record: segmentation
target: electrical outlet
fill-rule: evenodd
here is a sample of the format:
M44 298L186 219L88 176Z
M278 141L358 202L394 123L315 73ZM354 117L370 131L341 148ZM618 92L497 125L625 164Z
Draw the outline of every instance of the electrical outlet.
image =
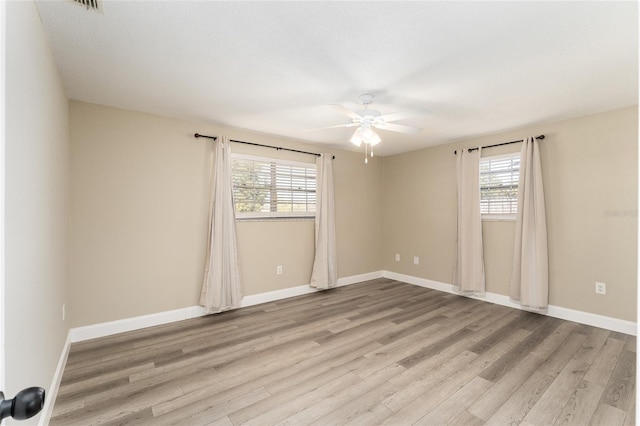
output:
M283 267L282 265L278 265L276 269L276 274L278 275L282 275L283 273Z
M66 317L66 304L63 304L62 307L62 320L65 321Z
M606 283L596 282L595 285L595 292L598 294L606 295Z
M414 265L418 265L419 263L419 257L415 256L414 255L414 259L413 261Z
M396 254L395 256L395 260L398 261L400 261L400 254Z

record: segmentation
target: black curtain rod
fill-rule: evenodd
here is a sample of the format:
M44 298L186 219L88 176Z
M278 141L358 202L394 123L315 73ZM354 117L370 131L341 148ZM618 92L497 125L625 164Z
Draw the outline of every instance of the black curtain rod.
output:
M496 144L482 147L483 149L488 148L496 147L506 145L522 142L524 141L522 140L515 140L517 141L513 141ZM541 140L545 139L545 135L540 135L535 137L535 139ZM469 152L480 149L478 148L469 148L468 151ZM457 149L455 152L454 150L454 154L457 154Z
M238 143L261 147L270 148L278 150L282 150L306 154L319 156L322 154L286 148L267 145L250 142L235 140L230 140L230 142ZM194 137L197 138L203 137L215 140L218 138L215 136L202 135L195 132ZM335 159L335 156L332 156L332 159Z

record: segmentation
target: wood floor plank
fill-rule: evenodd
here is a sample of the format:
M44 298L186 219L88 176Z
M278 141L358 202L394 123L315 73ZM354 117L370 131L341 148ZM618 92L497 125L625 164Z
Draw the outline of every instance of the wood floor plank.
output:
M576 360L591 364L608 338L610 331L598 328L591 328L585 340L575 356Z
M626 411L630 409L635 400L635 378L636 374L635 353L628 351L622 351L612 372L602 397L601 402L620 409Z
M478 355L468 351L465 351L453 357L442 365L437 366L421 377L414 380L409 380L408 377L411 373L413 369L408 370L395 378L390 379L390 382L395 384L399 390L381 402L393 412L400 412L409 404L413 402L424 394L426 390L434 388L445 382L447 378L452 376L478 357ZM419 417L413 420L417 420Z
M365 377L383 366L402 361L414 363L412 359L419 363L428 355L434 355L443 350L452 343L452 340L447 338L452 334L464 329L472 320L471 315L467 314L457 319L447 318L440 322L418 331L410 336L406 336L381 347L375 351L365 356L372 359L355 373L362 377ZM458 336L469 336L471 332L467 331L458 333ZM484 312L479 308L478 313Z
M579 426L588 424L592 417L598 405L598 403L605 388L598 384L587 381L585 375L585 380L582 381L574 391L561 413L556 420L554 425L572 425Z
M636 412L636 404L635 400L634 400L631 407L627 412L625 417L624 426L636 426L636 420L635 416Z
M433 425L446 424L452 421L460 410L465 410L494 384L478 376L474 378L468 383L419 420L416 424L425 425Z
M624 350L630 351L632 352L636 352L637 339L636 336L628 336L628 337L625 343Z
M394 415L384 420L383 424L393 425L398 424L413 424L451 395L466 384L513 347L518 344L520 339L511 336L481 355L473 354L475 358L470 362L446 377L441 382L419 387L419 394L415 396L415 389L409 386L400 389L397 394L383 402L390 408L390 401L401 401L396 407ZM396 398L399 393L405 394L410 393L406 397Z
M321 399L317 399L312 395L304 395L308 402L306 403L301 399L291 401L285 409L289 413L288 417L278 419L284 424L294 425L303 424L332 424L336 418L349 421L368 410L396 388L388 382L388 379L404 370L401 366L394 364L365 379L360 378L357 382Z
M272 424L286 417L299 410L304 404L292 407L291 402L300 399L307 401L315 401L335 393L344 388L360 382L361 380L346 368L337 368L309 379L297 386L289 388L281 392L272 395L266 399L229 415L233 423L238 424L252 423L257 424Z
M618 340L619 339L608 338L605 344L596 357L590 367L584 379L591 382L602 386L606 386L616 364L610 361L618 358L624 347L624 341Z
M369 409L359 414L354 416L349 420L342 423L346 426L355 426L370 425L374 425L380 422L380 420L385 418L391 415L392 413L387 407L381 404L377 404Z
M458 426L479 426L485 423L483 420L478 418L473 415L467 410L455 410L459 412L452 420L447 423L447 425Z
M146 409L160 401L170 400L183 395L182 389L171 384L164 384L157 386L148 388L140 395L126 393L119 396L90 405L88 404L82 409L69 412L63 415L52 418L50 424L55 425L99 425L103 424L124 418L130 415Z
M516 371L511 374L505 375L499 380L479 398L469 406L467 408L470 413L479 418L487 420L494 414L513 393L516 390L532 375L544 361L535 353L531 353L518 364Z
M579 362L584 358L579 351L583 348L586 338L583 334L571 333L565 340L546 360L540 367L540 371L554 377L558 375L572 358Z
M594 414L589 423L590 426L604 426L619 425L623 424L626 414L623 410L618 409L606 404L599 404L596 409Z
M328 381L320 386L316 386L300 391L296 389L290 390L273 398L277 403L268 405L268 407L260 406L252 406L234 413L229 416L234 424L253 425L276 424L296 412L302 407L310 405L319 400L324 400L342 389L347 388L362 382L362 380L350 372L348 372L333 380Z
M524 418L524 421L534 424L554 424L561 414L565 406L582 380L588 368L586 363L572 359L567 364L547 389L535 405Z
M323 374L327 371L343 367L352 371L367 362L363 355L381 346L375 342L364 344L360 341L354 341L352 344L343 346L338 351L333 354L327 352L319 356L311 357L293 365L296 374L277 380L273 380L265 386L269 392L274 393L296 386L308 380L317 374Z
M73 344L70 349L50 425L198 425L279 424L402 425L409 424L496 425L587 424L627 425L635 423L635 337L385 279L378 279L320 292Z
M207 384L189 392L186 392L184 396L161 402L153 406L154 416L162 416L167 414L184 408L188 410L193 406L200 406L203 404L210 404L213 406L231 400L241 399L245 396L257 393L261 394L262 390L266 384L270 383L274 380L279 380L290 376L292 371L285 369L276 369L256 377L253 376L238 378L232 381L218 380L204 380ZM204 385L201 381L198 385ZM214 379L219 378L214 375Z
M582 335L578 332L580 328L578 324L570 322L563 322L559 327L532 351L541 358L545 360L562 345L564 345L567 339L571 334Z
M170 411L158 416L153 415L153 424L170 425L174 425L187 424L192 426L209 424L225 417L231 423L228 415L233 412L239 410L256 403L269 397L270 395L264 388L260 388L237 396L229 394L227 398L220 398L214 399L208 398L204 398L194 403L175 408Z
M486 425L498 426L507 425L520 425L523 419L535 405L553 381L554 378L537 370L513 393L487 421Z
M153 415L151 409L148 407L132 413L114 420L103 423L104 426L129 426L145 424L151 424L153 421Z
M532 331L530 335L525 338L521 343L513 348L498 359L488 368L480 376L492 382L496 382L506 374L543 341L560 325L561 321L548 317L540 321L540 325Z
M386 381L380 384L372 383L373 376L363 380L366 385L367 390L358 392L358 396L350 400L339 408L311 424L318 426L332 426L341 425L353 421L358 417L370 410L381 401L397 390L395 386Z

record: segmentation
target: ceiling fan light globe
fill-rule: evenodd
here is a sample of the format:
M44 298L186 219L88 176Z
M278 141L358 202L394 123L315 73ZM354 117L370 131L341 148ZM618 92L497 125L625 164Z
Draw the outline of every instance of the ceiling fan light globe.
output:
M364 129L362 132L362 141L366 144L372 146L376 145L380 143L381 139L377 133L372 130L373 129L367 128L369 129Z
M355 146L360 147L363 141L362 132L362 128L358 128L353 134L350 138L349 141L355 145Z

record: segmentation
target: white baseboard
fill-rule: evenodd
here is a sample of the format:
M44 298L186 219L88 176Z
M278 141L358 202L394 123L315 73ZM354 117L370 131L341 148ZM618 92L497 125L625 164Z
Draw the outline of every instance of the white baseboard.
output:
M73 328L70 331L71 341L72 343L115 334L183 320L201 316L205 314L205 310L199 306L192 306L184 308L141 316L85 326Z
M299 286L252 295L246 296L242 299L240 307L246 307L255 305L284 299L317 292L317 291L321 291L306 284ZM374 272L345 277L338 279L336 287L339 287L383 277L383 270Z
M58 364L53 377L51 385L46 393L44 406L40 414L38 426L45 426L49 424L53 411L55 401L59 388L69 352L71 341L71 333L68 331L66 340L60 356Z
M202 316L207 313L202 306L192 306L184 308L141 316L80 327L72 328L69 332L71 343L87 340L164 324ZM246 296L242 299L240 307L247 307L269 302L312 293L320 291L306 284L299 286L252 295ZM383 270L340 278L337 283L338 287L383 277Z
M546 315L557 318L623 333L635 336L637 335L637 323L629 321L567 308L553 305L549 305ZM389 271L383 271L383 277L427 288L454 294L458 294L453 289L453 285L422 278L406 275ZM523 309L520 305L511 301L509 297L501 294L487 292L485 297L466 296L475 299L518 309Z
M367 281L384 277L384 271L380 270L381 271L376 271L368 273L350 276L348 277L339 278L337 285L338 287Z
M202 306L192 306L184 308L147 315L74 328L69 331L70 343L101 337L202 316L207 313ZM637 324L633 322L552 305L549 305L547 315L558 318L633 335L637 334ZM376 271L368 273L340 278L337 283L338 287L380 278L387 278L440 291L455 294L452 285L423 278L416 277L388 271ZM243 298L240 307L247 307L316 292L320 290L304 285L247 296ZM518 309L523 309L520 305L511 301L508 296L487 292L485 297L470 297L476 299Z

